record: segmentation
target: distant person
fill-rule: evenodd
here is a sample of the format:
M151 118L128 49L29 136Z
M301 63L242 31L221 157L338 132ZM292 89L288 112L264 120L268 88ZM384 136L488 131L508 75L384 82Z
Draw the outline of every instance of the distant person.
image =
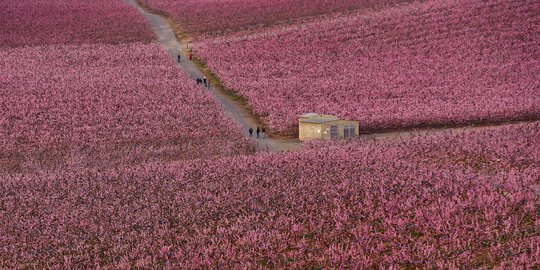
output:
M252 137L253 131L252 127L251 129L250 127L248 131L249 131L249 136Z
M193 54L190 50L189 55L189 60L192 61Z
M203 79L198 78L196 79L196 83L197 85L201 84L202 80Z
M261 129L262 135L263 140L265 137L265 129L264 127Z
M208 86L208 82L206 76L203 77L203 82L206 87Z
M257 125L256 133L258 139L259 137L260 131L261 131L259 127Z
M180 62L181 62L181 56L179 53L177 56L177 61Z

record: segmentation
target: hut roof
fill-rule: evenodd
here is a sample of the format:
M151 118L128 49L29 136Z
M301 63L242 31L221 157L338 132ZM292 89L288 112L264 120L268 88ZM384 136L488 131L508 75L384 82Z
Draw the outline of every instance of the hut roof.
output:
M330 122L339 120L339 118L331 115L326 115L314 113L307 113L300 116L300 120L301 122L310 123L314 123L318 124Z

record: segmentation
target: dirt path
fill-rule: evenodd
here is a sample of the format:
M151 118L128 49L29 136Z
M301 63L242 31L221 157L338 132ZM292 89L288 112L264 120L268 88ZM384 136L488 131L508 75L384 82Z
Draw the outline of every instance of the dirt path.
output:
M155 32L159 41L175 61L179 52L182 54L182 61L176 64L194 80L197 78L202 78L203 74L197 65L187 59L186 50L186 44L177 38L174 31L165 16L152 13L139 5L138 0L125 0L137 9L149 22L152 28ZM522 122L536 121L539 119L532 119L521 121L510 121L507 123L485 123L477 125L430 127L413 128L400 130L378 131L368 134L361 134L360 138L366 140L373 140L422 135L435 134L445 132L459 133L467 131L495 128L510 124ZM249 127L263 126L246 108L243 104L218 88L211 86L208 89L216 100L221 104L226 114L242 127L247 137ZM297 139L277 138L255 139L258 151L265 151L275 152L288 151L293 151L301 149L301 142Z
M165 18L159 15L154 14L146 10L139 5L136 0L125 0L137 9L147 19L157 36L158 40L176 62L179 51L182 53L182 62L177 62L177 66L189 75L193 80L195 84L195 78L203 78L203 74L195 64L188 60L182 49L186 48L186 44L182 44L176 37L174 32ZM245 108L240 102L233 99L232 98L213 86L206 88L222 106L226 114L234 120L238 125L242 127L246 136L248 136L248 131L250 127L254 129L258 126L262 126ZM267 151L274 152L299 150L301 146L299 140L291 139L278 139L270 138L260 139L254 138L258 151Z

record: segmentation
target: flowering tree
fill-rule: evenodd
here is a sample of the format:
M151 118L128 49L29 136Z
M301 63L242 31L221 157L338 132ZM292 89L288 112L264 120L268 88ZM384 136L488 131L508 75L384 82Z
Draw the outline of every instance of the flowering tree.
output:
M1 175L0 187L0 268L152 268L181 269L230 268L238 269L291 268L453 268L535 268L540 264L540 219L538 215L540 200L534 186L540 183L540 123L507 126L499 129L453 135L449 133L396 140L335 142L313 144L302 152L233 157L149 164L133 167L121 167L104 171L86 170L28 175Z
M136 10L131 8L125 1L117 0L95 0L91 1L69 0L41 1L29 0L18 0L14 1L0 1L0 47L8 47L31 46L47 44L91 44L100 43L114 44L134 42L149 42L154 39L154 35L147 26L145 20ZM39 54L32 57L39 57Z
M353 1L333 0L275 0L271 1L251 0L228 0L224 1L212 0L186 0L182 1L166 0L145 0L142 2L154 9L168 13L181 24L182 28L186 30L191 34L198 36L218 35L251 29L257 29L278 24L285 24L293 22L307 20L324 15L341 12L350 12L354 10L370 9L408 1L406 0L357 0Z
M245 141L241 131L222 111L221 107L204 89L195 86L194 82L176 68L166 52L157 43L145 44L132 43L124 45L83 45L79 46L57 45L0 50L0 67L3 71L0 76L0 151L10 154L14 163L8 166L19 171L34 170L26 165L16 168L31 161L61 166L73 162L82 166L109 165L119 162L136 162L135 158L124 160L139 152L139 158L154 160L219 156L251 152L251 143ZM27 58L38 53L36 58Z

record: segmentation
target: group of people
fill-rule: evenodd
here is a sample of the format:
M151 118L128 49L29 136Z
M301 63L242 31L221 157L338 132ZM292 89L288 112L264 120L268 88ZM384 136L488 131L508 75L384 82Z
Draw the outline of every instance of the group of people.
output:
M263 127L261 128L257 126L256 131L256 138L260 138L260 134L262 133L262 137L264 140L265 136L265 128ZM254 130L250 127L248 131L249 132L249 136L252 137L253 137L253 134Z
M207 76L203 76L203 79L199 78L196 79L196 83L197 85L202 84L206 87L209 87L210 85L210 84L207 78L205 77Z
M210 85L209 80L205 77L207 76L203 76L203 78L198 78L196 79L196 83L197 85L202 84L206 87L209 87ZM189 59L191 62L193 55L191 51L189 51L189 52ZM178 62L181 62L181 55L180 52L177 56Z
M209 81L206 76L203 76L203 78L198 78L196 79L196 83L197 85L202 84L206 87L209 87L210 85ZM255 131L256 133L256 138L260 138L261 136L264 140L265 136L265 129L264 127L260 128L261 127L257 126ZM249 131L249 136L252 137L253 137L253 132L254 132L253 128L250 127L248 131ZM191 62L193 56L191 51L189 51L189 59ZM178 54L177 58L178 62L181 62L181 54ZM261 134L262 132L262 136Z

